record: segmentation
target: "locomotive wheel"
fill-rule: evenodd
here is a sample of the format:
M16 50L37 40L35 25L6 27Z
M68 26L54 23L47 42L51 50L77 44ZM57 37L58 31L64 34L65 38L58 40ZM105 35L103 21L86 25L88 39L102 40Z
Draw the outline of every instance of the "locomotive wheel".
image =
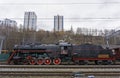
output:
M96 60L94 62L97 66L97 60Z
M19 60L14 60L14 64L17 65L19 65L19 63L20 65Z
M23 65L28 65L28 62L23 62Z
M80 62L79 60L79 65L88 65L88 61L81 60Z
M53 58L53 62L55 65L59 65L61 63L61 59L59 58L55 58L54 60Z
M43 63L43 59L38 59L37 62L38 65L42 65Z
M30 60L30 65L35 65L36 63L37 62L33 59Z
M89 63L89 61L87 59L85 62L84 60L84 65L88 65Z
M14 61L12 59L9 64L12 65L14 65Z
M49 58L45 59L44 64L46 65L50 65L51 64L51 60L52 59Z
M86 60L87 61L82 60L78 62L80 63L78 64L83 65L88 65L88 61Z
M101 61L97 61L97 65L102 65L104 63Z
M115 63L111 60L109 60L108 62L107 60L107 65L113 65Z
M23 65L28 65L29 63L27 59L24 59L23 61Z
M32 56L27 56L26 59L28 60L32 59Z
M12 65L18 65L19 63L17 62L20 62L16 60L12 60L12 62L11 60L9 64Z
M79 65L79 60L75 60L74 63L77 65Z

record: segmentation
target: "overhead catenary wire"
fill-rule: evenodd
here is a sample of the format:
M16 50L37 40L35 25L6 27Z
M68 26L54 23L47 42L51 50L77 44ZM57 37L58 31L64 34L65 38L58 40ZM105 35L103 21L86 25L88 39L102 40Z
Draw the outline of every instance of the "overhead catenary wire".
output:
M84 4L87 4L88 5L88 4L91 4L92 5L92 4L97 4L98 5L98 4L110 4L111 5L111 4L120 4L120 2L119 1L113 1L113 2L110 1L109 2L78 2L78 3L77 2L71 2L71 3L69 2L67 3L62 2L62 3L56 3L56 2L46 2L46 3L19 3L18 2L16 3L15 2L13 3L13 2L9 3L6 2L6 3L2 3L1 1L0 6L2 5L2 6L6 6L6 5L16 5L17 6L17 5L82 5L82 4L84 5ZM92 21L113 21L113 20L120 20L120 18L110 18L108 17L108 18L104 18L104 17L103 18L89 18L88 16L87 18L64 18L65 20L69 20L70 19L70 20L86 20L89 21L89 20L92 20ZM37 18L37 20L41 20L42 19L42 20L51 20L55 18ZM24 18L9 18L9 19L15 19L15 20L23 20ZM0 18L0 19L5 19L5 18ZM72 22L77 22L77 21L72 21ZM79 21L78 22L79 22Z
M95 18L91 17L93 18L87 17L85 18L64 18L64 21L67 22L88 22L101 21L108 21L112 22L113 20L113 22L118 21L120 21L120 18L112 18L114 17L110 18L107 18L103 17L99 18ZM54 21L54 18L47 18L41 17L43 18L37 18L37 21ZM2 19L3 20L8 19L12 20L16 20L23 21L25 19L23 18L0 18L0 21Z
M120 20L120 18L116 18L112 17L108 18L110 17L100 17L102 18L94 17L86 17L84 18L63 18L66 19L75 19L73 20L77 19L75 20L79 19L80 21L80 19L85 20L107 20L105 19L110 20ZM18 19L16 20L25 19L23 18L13 18L15 17L11 18L12 17L8 18L0 18L1 19ZM38 19L47 20L51 20L55 18L46 18L42 17L44 18L36 18Z
M68 4L120 4L119 0L117 3L117 1L115 2L66 2L68 3L62 2L56 2L58 3L54 2L50 2L38 3L32 3L34 2L30 3L29 2L25 3L19 2L20 3L17 2L13 2L15 3L11 2L7 3L7 2L2 3L2 1L0 4L33 4L31 5L36 4L44 4L42 5L51 4L65 4L63 5Z
M120 19L120 17L81 17L81 18L65 18L65 19ZM47 17L48 18L42 17L37 19L53 19L52 17ZM18 17L18 18L15 17L10 17L14 19L24 19L22 17ZM3 18L0 18L0 19L3 19ZM5 19L5 18L4 19Z
M105 4L109 5L114 4L120 4L120 2L103 2L99 3L91 2L87 3L89 2L84 3L86 2L82 3L84 2L78 2L74 3L76 2L72 3L54 3L56 2L52 3L54 2L48 3L20 3L16 2L18 3L0 3L0 7L2 5L3 6L10 5L14 6L12 5L100 5Z
M0 7L2 4L3 6L10 5L75 5L88 4L120 4L120 2L103 2L99 3L93 2L82 2L74 3L76 2L71 3L67 2L69 3L52 3L54 2L48 3L20 3L16 2L18 3L0 3ZM110 20L108 21L113 20L119 20L120 18L92 18L86 17L88 18L63 18L66 19L78 19L82 20L80 19L85 20L98 20L96 21L101 20ZM54 18L36 18L39 20L39 19L46 20L50 20ZM9 18L12 19L21 20L25 18ZM1 19L6 19L4 18L0 18Z

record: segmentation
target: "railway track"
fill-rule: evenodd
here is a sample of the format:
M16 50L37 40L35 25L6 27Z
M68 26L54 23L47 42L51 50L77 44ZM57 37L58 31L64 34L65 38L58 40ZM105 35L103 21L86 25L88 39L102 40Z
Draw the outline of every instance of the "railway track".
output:
M120 65L0 65L0 68L120 68Z
M63 76L63 75L67 76L71 76L73 72L80 72L86 75L92 75L103 76L107 75L105 76L111 76L109 75L114 76L114 75L116 76L120 76L120 65L0 65L0 75L28 75L37 76L35 75L40 76L38 75L43 76Z

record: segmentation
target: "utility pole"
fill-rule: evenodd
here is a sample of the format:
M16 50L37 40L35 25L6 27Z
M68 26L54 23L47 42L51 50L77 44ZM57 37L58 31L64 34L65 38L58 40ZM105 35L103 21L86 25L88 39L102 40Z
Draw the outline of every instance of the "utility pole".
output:
M3 43L5 37L1 36L0 37L1 42L0 45L0 54L1 54Z

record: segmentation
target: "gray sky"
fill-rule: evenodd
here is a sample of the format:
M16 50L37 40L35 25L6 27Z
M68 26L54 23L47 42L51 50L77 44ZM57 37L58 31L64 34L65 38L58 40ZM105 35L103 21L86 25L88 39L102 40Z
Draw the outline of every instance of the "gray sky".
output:
M35 11L35 14L36 12L38 18L39 18L37 22L38 28L48 30L53 30L54 24L53 20L54 15L60 14L58 15L63 15L65 19L64 20L64 29L67 30L71 28L71 24L75 31L77 27L91 28L104 29L115 29L119 27L120 27L120 5L120 0L0 0L0 19L7 18L12 18L18 22L18 24L23 24L24 12L27 11ZM116 18L114 19L105 19L103 18ZM51 18L49 19L39 19L41 18ZM84 18L91 18L89 19L82 19ZM92 18L98 18L98 19L91 19ZM100 19L99 19L99 18L102 18L104 19ZM118 18L119 18L119 19L115 19Z

